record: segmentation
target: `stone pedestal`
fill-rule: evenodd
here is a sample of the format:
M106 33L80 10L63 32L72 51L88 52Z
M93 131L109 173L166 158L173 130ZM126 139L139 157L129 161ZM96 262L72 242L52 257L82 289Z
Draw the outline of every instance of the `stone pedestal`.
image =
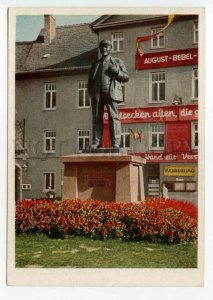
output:
M64 174L62 198L63 200L68 199L93 199L105 201L122 202L136 202L145 200L144 199L143 165L145 164L145 160L139 157L120 153L86 153L82 154L70 155L62 157L62 161L65 165Z

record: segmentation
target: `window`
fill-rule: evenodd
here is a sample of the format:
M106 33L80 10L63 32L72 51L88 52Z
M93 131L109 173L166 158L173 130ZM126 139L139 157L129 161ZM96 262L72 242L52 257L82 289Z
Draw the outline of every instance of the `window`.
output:
M198 124L197 122L193 122L192 125L192 149L198 149Z
M124 127L125 128L122 128L121 138L121 142L120 147L125 149L129 149L130 147L130 133L128 128Z
M164 128L164 124L151 124L150 127L151 128L150 133L150 149L153 150L163 150L164 148L164 135L165 137Z
M51 190L55 190L55 181L56 173L52 172L45 172L44 175L44 189L45 191L48 190L49 187L51 187Z
M198 26L198 22L194 22L194 28L193 32L194 32L193 36L193 40L194 44L198 44L199 35Z
M198 68L194 68L193 70L192 89L192 99L194 100L198 100Z
M15 123L15 150L23 150L25 147L25 119L21 119L23 120L16 120Z
M151 88L151 102L155 102L165 101L165 72L157 72L155 73L151 73L151 85L150 90Z
M151 39L151 48L154 49L159 48L163 48L165 45L165 39L164 32L162 32L158 34ZM151 33L152 35L157 33L159 32L164 28L162 27L158 28L153 28L151 31Z
M159 196L160 194L160 182L159 178L153 177L149 177L148 180L148 196Z
M115 52L119 52L124 50L124 42L123 33L121 32L115 32L117 33L112 33L112 51Z
M89 147L90 139L90 132L87 130L78 130L78 150L81 151L84 149L87 149Z
M185 191L185 182L174 182L173 185L173 191L177 191L182 192L180 191Z
M168 182L164 182L169 192L196 192L196 182L194 181L180 181L182 182L174 181L166 181Z
M45 83L45 101L44 108L47 110L55 110L56 108L56 83L52 83L48 82L50 83Z
M56 131L45 131L44 134L44 151L47 153L55 153L56 147Z
M78 107L81 108L89 108L90 106L90 99L87 89L87 82L82 80L78 82Z

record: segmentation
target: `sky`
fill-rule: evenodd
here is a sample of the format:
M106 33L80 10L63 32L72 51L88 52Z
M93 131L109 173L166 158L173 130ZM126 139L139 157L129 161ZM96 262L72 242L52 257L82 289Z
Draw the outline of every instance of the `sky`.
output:
M42 15L25 15L21 16L21 15L16 17L16 41L32 41L36 39L40 31L44 26L44 16ZM75 24L92 22L93 21L100 17L99 15L88 15L80 16L76 15L70 16L64 16L60 15L62 16L55 16L56 18L56 25L59 26Z

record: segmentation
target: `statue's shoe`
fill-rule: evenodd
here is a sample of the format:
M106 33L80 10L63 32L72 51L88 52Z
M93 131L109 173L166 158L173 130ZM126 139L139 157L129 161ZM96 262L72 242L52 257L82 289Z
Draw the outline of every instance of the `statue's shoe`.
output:
M92 149L96 149L100 148L100 145L98 144L93 144L89 147Z
M115 149L119 149L120 148L119 145L115 144L113 144L113 148Z

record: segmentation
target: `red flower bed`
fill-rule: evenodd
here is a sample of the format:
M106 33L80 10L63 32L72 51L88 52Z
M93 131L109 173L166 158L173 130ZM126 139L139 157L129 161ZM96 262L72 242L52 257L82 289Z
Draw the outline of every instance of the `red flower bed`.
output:
M142 240L159 241L170 243L191 242L197 238L197 208L192 204L183 201L153 199L149 198L143 203L121 203L103 202L92 200L69 200L57 202L53 202L49 200L31 200L33 201L23 200L17 202L16 209L16 232L38 231L42 231L53 237L63 237L70 234L86 235L92 238L119 238L125 240L131 240L138 241Z
M146 200L145 205L150 206L148 207L165 208L173 208L173 209L181 211L185 213L189 216L193 218L193 219L197 219L198 216L198 212L197 207L193 204L189 202L185 201L179 201L172 199L166 199L155 197L157 198L151 197L147 197Z

